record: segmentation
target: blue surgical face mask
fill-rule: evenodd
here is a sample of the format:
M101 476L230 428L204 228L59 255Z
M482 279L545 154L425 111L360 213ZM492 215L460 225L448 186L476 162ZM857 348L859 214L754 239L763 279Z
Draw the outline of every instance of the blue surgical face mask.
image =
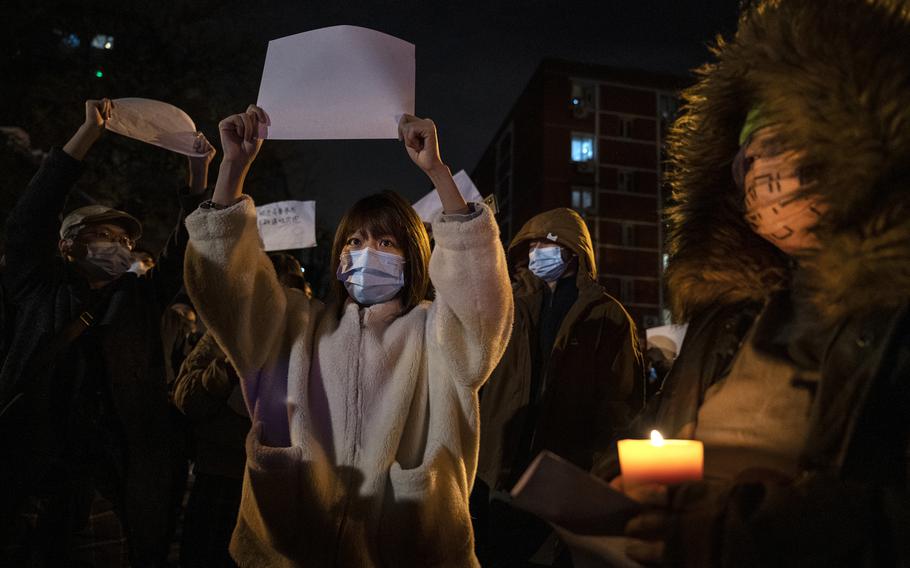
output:
M544 247L531 249L529 253L529 270L538 277L547 282L552 282L557 280L565 273L568 264L563 260L561 247L557 246L552 247Z
M404 269L405 259L399 255L377 251L368 247L360 250L352 250L341 254L340 261L337 272L337 278L342 281L351 297L361 305L370 305L385 302L397 295L404 285Z

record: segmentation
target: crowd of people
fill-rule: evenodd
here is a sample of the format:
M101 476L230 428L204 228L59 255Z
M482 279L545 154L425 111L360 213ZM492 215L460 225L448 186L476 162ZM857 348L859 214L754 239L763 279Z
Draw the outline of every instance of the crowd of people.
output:
M185 183L176 183L180 213L165 249L156 255L141 246L142 223L129 213L99 204L63 211L84 159L117 109L108 99L86 101L84 122L64 147L52 149L6 221L0 329L0 564L7 566L385 566L389 567L672 566L903 566L910 563L910 439L905 411L910 405L910 91L910 5L900 0L768 0L745 5L735 37L717 42L714 62L701 69L669 136L668 291L675 320L688 323L687 339L656 393L648 389L638 330L624 307L601 286L590 230L575 210L560 208L535 215L504 248L493 212L483 203L466 203L441 157L434 122L405 114L398 125L405 152L437 189L444 209L428 230L408 202L391 190L357 200L340 220L331 249L332 286L326 297L315 298L294 256L263 251L253 202L243 184L263 142L256 135L267 114L255 105L220 122L221 159L213 188L207 178L216 150L199 134ZM641 504L619 533L579 538L513 505L510 489L542 450L553 452ZM614 442L652 430L705 444L704 479L669 485L624 483Z

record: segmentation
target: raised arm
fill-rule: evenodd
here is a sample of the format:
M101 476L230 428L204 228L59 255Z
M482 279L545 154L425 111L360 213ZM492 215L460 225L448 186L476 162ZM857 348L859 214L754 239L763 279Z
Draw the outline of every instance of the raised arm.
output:
M399 123L399 134L411 159L430 179L436 188L443 206L444 214L467 214L470 210L464 199L458 190L449 168L441 160L438 144L438 137L436 127L432 120L418 118L411 115L404 114Z
M186 186L179 190L178 198L180 207L177 222L174 229L159 256L157 264L149 276L156 286L160 298L165 302L169 302L179 291L183 285L184 259L189 236L185 223L187 215L196 209L204 198L208 182L209 165L214 158L216 151L200 131L194 144L194 150L205 155L187 157L188 166L187 171Z
M290 292L279 284L272 264L261 248L255 208L251 198L242 194L244 178L261 145L254 137L261 111L253 107L245 113L231 116L219 124L224 155L217 182L212 206L199 208L186 219L190 240L185 262L185 283L196 309L238 372L248 409L255 422L262 422L262 435L266 444L280 446L289 444L286 398L287 394L286 369L265 369L266 362L275 359L278 350L283 349L289 313L293 313L295 322L312 320L310 309L312 304L301 294ZM288 308L289 298L293 298L294 305Z
M489 208L481 204L466 204L455 184L449 169L441 160L435 124L431 120L405 115L399 125L400 134L411 159L433 182L439 193L444 212L432 225L436 246L430 261L430 276L436 290L436 296L428 320L428 339L430 347L440 353L447 367L463 386L476 389L485 381L503 354L510 334L513 317L513 305L504 252L500 243L498 227Z
M112 106L108 99L85 101L85 121L61 150L56 148L51 151L8 217L6 226L7 236L7 268L4 274L4 281L13 299L21 291L28 291L36 278L42 278L55 264L58 256L59 218L67 196L83 169L82 160L104 131L104 123L109 118Z
M218 206L226 207L235 203L241 198L245 178L262 145L262 140L256 137L259 122L267 123L267 117L263 110L251 104L245 113L235 114L219 122L219 128L224 154L220 167L212 200Z

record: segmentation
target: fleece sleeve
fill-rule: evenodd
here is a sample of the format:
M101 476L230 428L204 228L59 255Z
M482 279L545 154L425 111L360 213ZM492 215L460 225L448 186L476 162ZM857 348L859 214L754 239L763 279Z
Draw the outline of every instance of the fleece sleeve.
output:
M245 195L237 204L222 210L199 208L188 217L186 223L190 238L185 263L185 281L187 290L198 312L237 371L250 415L262 424L264 441L272 445L288 445L289 439L286 402L287 394L287 376L266 367L268 361L274 360L282 346L287 325L288 291L280 285L272 265L260 244L254 202ZM294 305L294 310L306 312L311 307L307 301L300 306Z
M436 297L431 308L428 320L429 347L437 350L454 377L465 386L476 389L482 385L500 359L508 341L513 321L513 304L504 252L499 237L498 229L491 211L486 205L475 204L476 215L440 216L433 222L433 232L436 244L430 263L430 276L436 291Z

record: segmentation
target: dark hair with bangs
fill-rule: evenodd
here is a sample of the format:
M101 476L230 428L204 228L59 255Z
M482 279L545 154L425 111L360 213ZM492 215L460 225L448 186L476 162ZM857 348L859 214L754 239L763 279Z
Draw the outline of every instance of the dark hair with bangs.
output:
M337 228L332 249L331 275L337 274L341 254L347 240L356 231L361 230L374 237L386 235L392 236L405 254L404 285L399 295L404 314L429 297L430 291L429 266L430 252L429 236L421 220L410 204L395 192L387 190L366 197L356 202L345 214ZM342 281L335 278L331 286L340 316L346 299L350 297Z

